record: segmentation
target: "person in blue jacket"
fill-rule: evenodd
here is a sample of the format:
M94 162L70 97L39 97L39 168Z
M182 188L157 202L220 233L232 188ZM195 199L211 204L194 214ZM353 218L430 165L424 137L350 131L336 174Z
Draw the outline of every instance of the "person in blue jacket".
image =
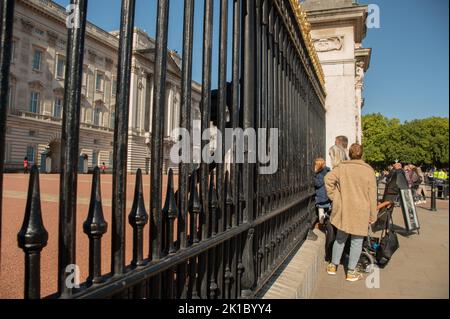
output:
M326 212L328 212L331 208L331 202L328 197L327 192L325 186L324 177L331 171L326 165L326 161L322 158L317 158L314 165L315 173L315 198L316 206L318 210L320 224L323 224L326 216Z

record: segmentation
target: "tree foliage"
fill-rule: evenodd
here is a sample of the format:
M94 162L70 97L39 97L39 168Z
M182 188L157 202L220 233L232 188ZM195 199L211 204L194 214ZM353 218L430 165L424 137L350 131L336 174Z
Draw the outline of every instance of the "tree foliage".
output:
M449 119L436 117L402 123L397 119L390 119L380 114L371 114L363 117L363 142L365 149L365 158L367 162L374 166L381 167L391 164L396 161L400 161L403 163L413 163L417 165L435 166L439 167L448 166L449 162Z

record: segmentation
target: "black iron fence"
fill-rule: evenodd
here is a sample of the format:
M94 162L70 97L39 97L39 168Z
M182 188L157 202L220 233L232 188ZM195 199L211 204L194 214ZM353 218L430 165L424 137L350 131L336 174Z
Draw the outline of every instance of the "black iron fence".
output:
M197 170L191 171L193 165L182 163L179 168L179 184L177 194L174 191L174 180L172 171L169 174L168 189L163 189L163 146L166 71L167 72L167 38L168 38L169 0L160 0L157 3L154 100L151 153L151 191L149 208L145 205L141 173L139 170L136 179L135 198L129 217L126 211L129 92L135 0L122 0L113 171L112 222L108 226L103 216L99 169L93 173L92 196L87 220L82 229L89 238L89 276L79 288L69 286L68 266L76 264L75 245L79 132L80 129L81 72L83 65L87 4L88 0L72 0L71 3L79 7L80 27L68 30L61 169L60 175L59 234L47 234L42 221L38 168L32 168L23 226L18 235L18 243L25 253L25 298L40 298L40 254L50 236L58 236L58 291L50 298L253 298L287 256L302 244L315 219L311 196L314 194L311 165L314 158L325 154L325 110L323 109L324 92L311 55L310 44L298 19L302 18L294 0L204 0L203 70L201 110L202 111L202 131L209 127L211 121L212 43L213 42L213 5L220 5L219 76L217 125L223 131L226 125L227 100L231 100L231 123L233 128L279 128L279 170L273 175L260 175L260 165L249 162L250 151L247 147L244 164L232 164L229 170L219 162L212 171L210 166L202 163ZM0 165L3 165L8 87L15 0L1 0L1 57ZM184 0L184 38L182 55L182 110L180 127L190 129L192 79L194 0ZM106 232L112 233L111 273L101 274L101 241ZM133 228L133 258L129 264L125 259L125 229L127 220ZM232 99L228 95L226 78L228 52L232 54ZM149 251L144 252L144 233L149 232ZM228 43L228 23L232 23L232 41ZM3 167L0 166L0 180L3 175ZM233 10L229 12L229 1L231 1Z

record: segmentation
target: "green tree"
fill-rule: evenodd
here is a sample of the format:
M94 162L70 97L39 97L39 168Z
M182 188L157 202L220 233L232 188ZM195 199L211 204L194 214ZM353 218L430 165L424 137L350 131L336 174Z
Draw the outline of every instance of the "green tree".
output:
M388 165L398 160L404 163L413 163L417 165L434 165L440 167L449 165L449 122L448 118L444 118L434 117L425 119L402 123L397 119L390 119L380 114L371 114L363 117L363 143L365 147L365 157L366 161L374 166L379 167Z

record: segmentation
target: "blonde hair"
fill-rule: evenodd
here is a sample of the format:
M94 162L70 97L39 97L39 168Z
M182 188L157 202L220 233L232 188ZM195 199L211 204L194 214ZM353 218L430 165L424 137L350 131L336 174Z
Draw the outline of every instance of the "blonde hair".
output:
M317 158L314 163L314 169L316 173L320 172L326 165L326 163L325 159L321 158Z
M331 163L333 169L337 167L340 163L347 160L345 151L344 149L340 147L335 145L330 149L329 153L332 163Z

